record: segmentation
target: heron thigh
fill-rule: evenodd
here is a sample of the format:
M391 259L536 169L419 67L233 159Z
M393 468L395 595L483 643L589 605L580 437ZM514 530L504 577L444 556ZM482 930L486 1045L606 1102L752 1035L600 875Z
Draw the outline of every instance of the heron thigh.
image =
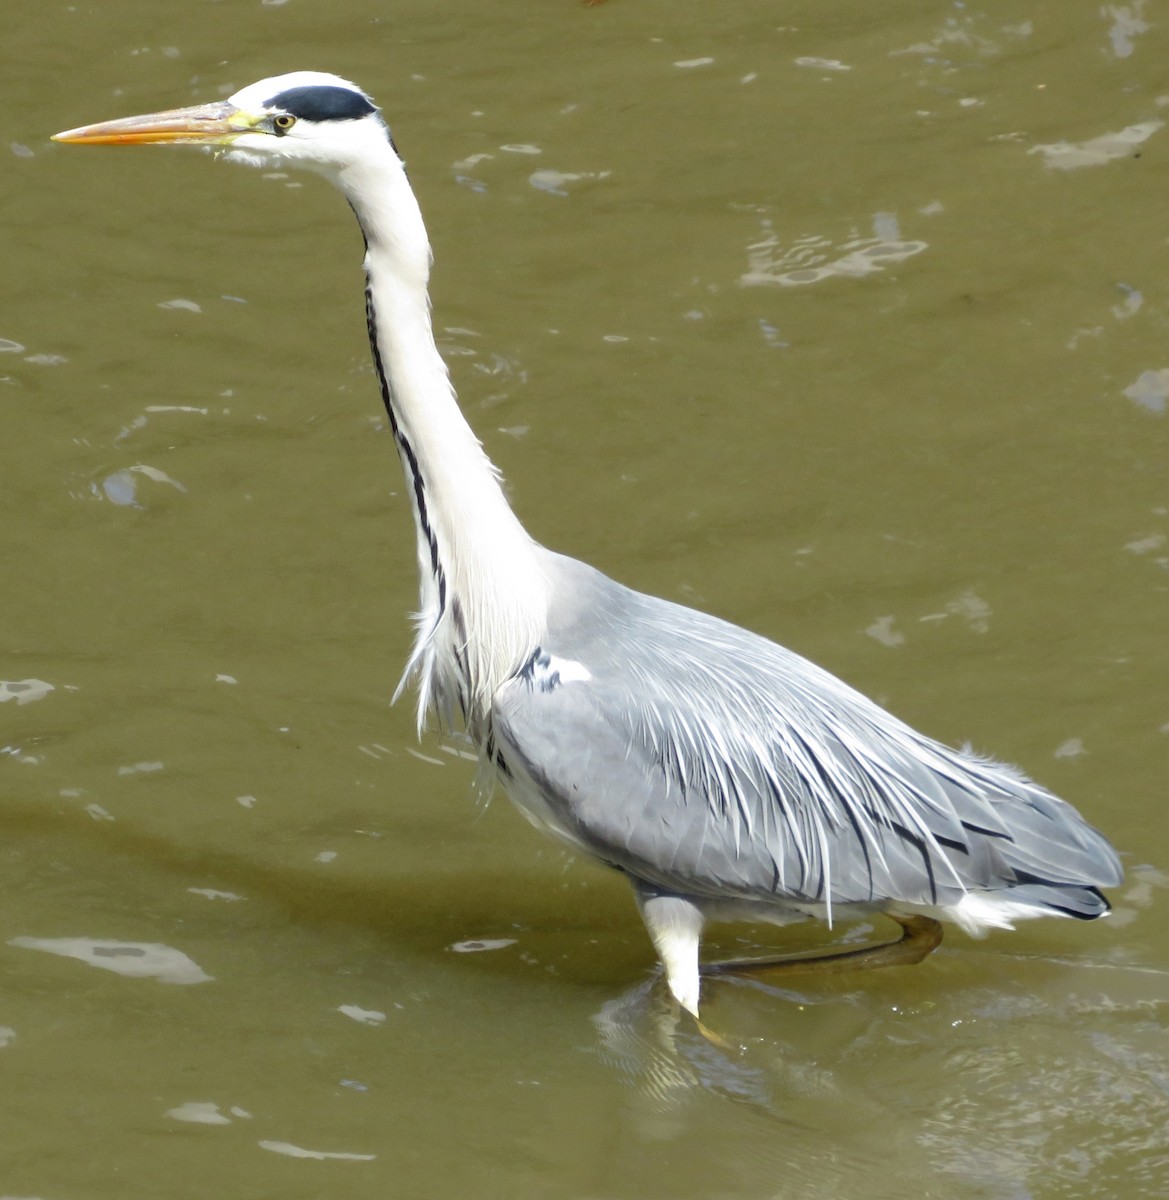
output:
M700 986L699 977L699 946L705 916L699 906L685 897L663 893L640 881L634 880L633 884L639 908L651 939L664 968L668 987L681 1006L697 1018Z

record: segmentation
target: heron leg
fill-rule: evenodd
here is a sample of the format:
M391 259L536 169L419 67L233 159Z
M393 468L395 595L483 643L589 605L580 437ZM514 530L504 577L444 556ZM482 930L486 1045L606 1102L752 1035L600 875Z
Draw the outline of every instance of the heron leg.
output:
M661 893L637 880L634 884L636 898L645 924L664 969L668 988L680 1005L697 1019L700 986L698 952L704 918L698 906L683 897Z
M916 964L928 956L942 942L943 930L939 921L928 916L887 913L890 918L902 926L902 936L896 941L834 953L803 957L781 957L721 961L704 965L701 972L706 975L765 976L776 974L835 973L888 966Z

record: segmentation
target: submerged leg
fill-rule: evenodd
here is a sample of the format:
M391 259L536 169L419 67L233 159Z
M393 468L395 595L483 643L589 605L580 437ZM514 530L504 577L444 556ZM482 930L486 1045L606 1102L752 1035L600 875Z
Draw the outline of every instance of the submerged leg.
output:
M647 886L635 882L634 887L639 909L664 970L668 987L679 1004L697 1019L700 986L699 979L698 952L704 919L701 911L694 903L680 896L659 893Z
M704 965L703 973L709 975L759 975L813 973L834 973L887 966L916 964L928 956L942 941L943 931L940 922L928 916L886 913L890 918L902 926L903 934L896 941L839 952L805 957L776 957L722 961Z
M699 907L692 902L681 897L656 893L647 887L634 884L640 911L665 972L667 986L678 1004L693 1016L698 1030L709 1042L723 1050L733 1049L724 1039L704 1025L699 1016L700 978L698 956L704 917Z

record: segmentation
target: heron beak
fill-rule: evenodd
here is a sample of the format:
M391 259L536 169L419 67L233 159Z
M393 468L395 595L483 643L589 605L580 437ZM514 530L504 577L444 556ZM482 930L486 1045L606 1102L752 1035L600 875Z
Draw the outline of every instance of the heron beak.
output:
M76 128L52 135L52 141L94 145L118 145L166 143L213 146L230 144L237 136L255 129L255 119L226 101L211 103L120 119Z

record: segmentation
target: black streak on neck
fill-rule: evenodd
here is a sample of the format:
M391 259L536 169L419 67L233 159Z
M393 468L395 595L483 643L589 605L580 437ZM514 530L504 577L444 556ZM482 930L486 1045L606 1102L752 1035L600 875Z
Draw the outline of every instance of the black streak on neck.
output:
M392 389L383 364L377 338L376 317L372 294L367 279L366 294L366 306L367 326L375 370L393 435L398 446L409 481L413 488L416 509L420 526L430 551L431 567L438 591L438 618L446 609L446 578L440 559L437 537L429 522L425 485L413 447L399 424L393 400Z

